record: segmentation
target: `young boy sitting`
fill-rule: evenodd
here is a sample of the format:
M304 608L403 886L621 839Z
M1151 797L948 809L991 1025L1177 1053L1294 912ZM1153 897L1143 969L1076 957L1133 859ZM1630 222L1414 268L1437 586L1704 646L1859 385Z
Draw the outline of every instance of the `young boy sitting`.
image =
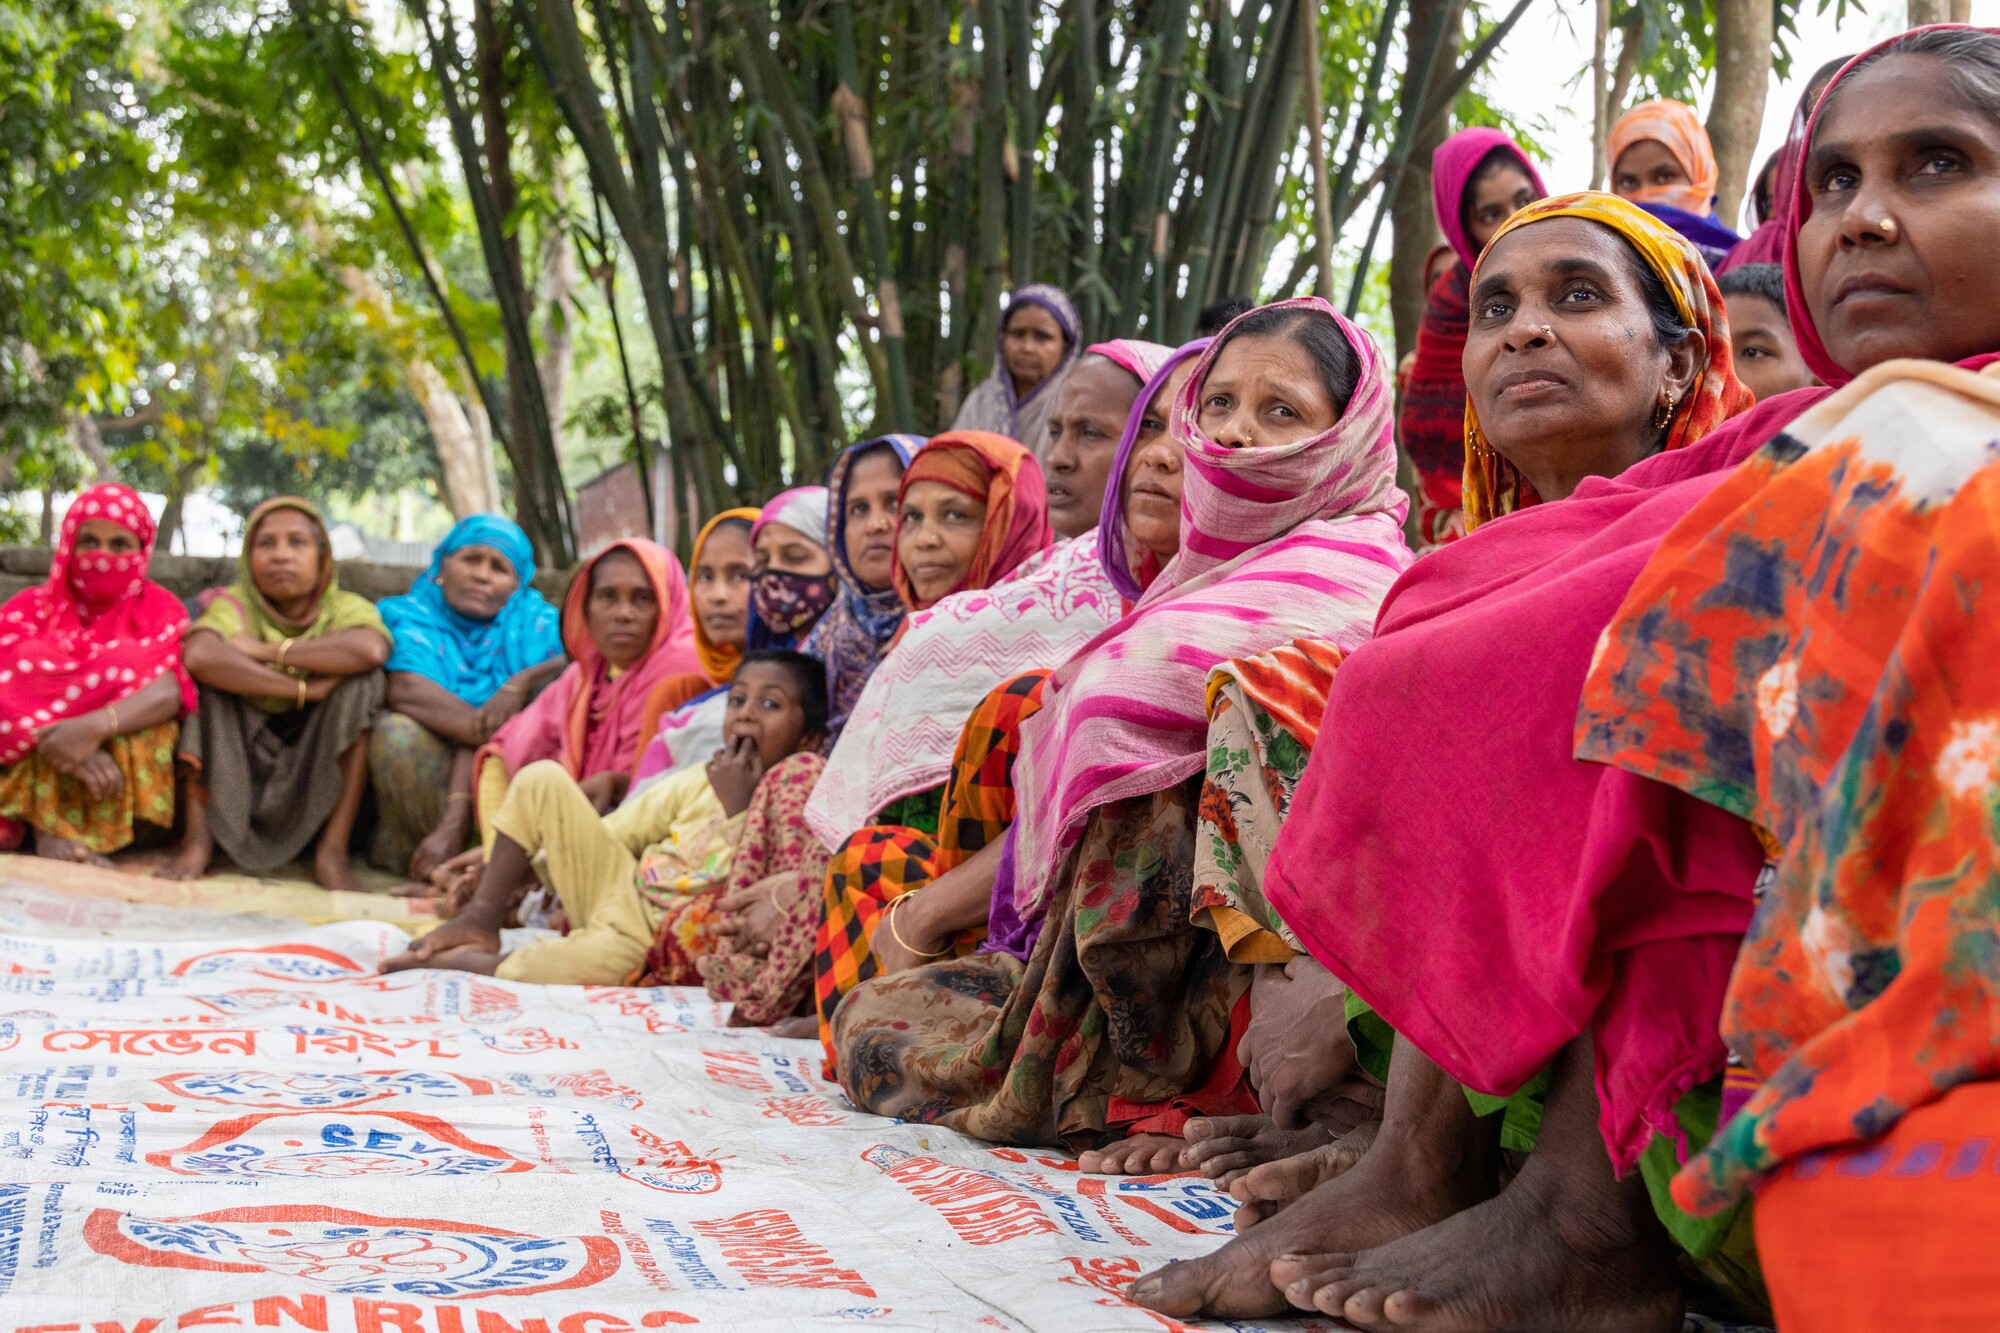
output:
M1759 401L1817 383L1798 351L1787 317L1783 270L1778 264L1743 264L1716 279L1726 307L1736 372Z
M516 773L493 823L498 835L475 894L461 912L382 965L384 972L432 966L492 974L506 980L554 984L619 985L639 966L655 936L662 912L648 886L695 877L726 877L742 818L765 772L794 753L817 749L827 724L824 666L818 659L792 652L762 651L745 655L730 688L722 747L708 763L665 778L601 818L568 770L553 761L536 762ZM569 933L501 955L499 933L514 889L541 854L540 878L557 894L570 925Z

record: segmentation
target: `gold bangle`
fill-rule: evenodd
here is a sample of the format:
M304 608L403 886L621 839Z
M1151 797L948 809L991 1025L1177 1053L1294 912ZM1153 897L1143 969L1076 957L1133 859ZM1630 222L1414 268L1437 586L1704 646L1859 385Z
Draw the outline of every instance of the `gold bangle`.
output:
M281 669L285 668L286 654L293 640L287 637L280 640L276 653L276 664Z
M114 705L106 705L104 711L109 715L112 725L112 736L119 734L119 726L118 719Z
M298 680L298 695L296 708L303 709L307 702L307 679L301 676Z
M949 946L945 949L934 952L917 951L903 939L894 919L896 909L902 904L915 896L917 890L900 896L891 902L884 913L893 939L905 951L918 958L931 959L942 957L950 951Z

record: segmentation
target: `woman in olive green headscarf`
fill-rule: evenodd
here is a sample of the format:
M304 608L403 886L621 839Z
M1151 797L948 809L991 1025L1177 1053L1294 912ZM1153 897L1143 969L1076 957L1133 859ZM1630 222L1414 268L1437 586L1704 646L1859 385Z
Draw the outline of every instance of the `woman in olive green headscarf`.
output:
M193 878L204 874L218 846L241 869L262 873L296 859L316 836L315 878L327 888L357 890L347 853L367 779L367 735L383 705L390 635L370 601L339 589L328 533L316 509L306 500L283 496L258 506L245 527L240 582L221 592L184 634L184 664L199 686L199 708L181 729L186 831L181 848L159 873L166 878Z

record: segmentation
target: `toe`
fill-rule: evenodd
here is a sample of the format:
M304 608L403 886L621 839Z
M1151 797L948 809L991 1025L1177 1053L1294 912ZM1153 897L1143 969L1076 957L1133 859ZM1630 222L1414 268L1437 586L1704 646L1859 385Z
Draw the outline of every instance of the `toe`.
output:
M1206 1260L1176 1262L1135 1281L1127 1292L1127 1299L1132 1303L1171 1317L1191 1316L1202 1311L1206 1300L1206 1287L1199 1272Z

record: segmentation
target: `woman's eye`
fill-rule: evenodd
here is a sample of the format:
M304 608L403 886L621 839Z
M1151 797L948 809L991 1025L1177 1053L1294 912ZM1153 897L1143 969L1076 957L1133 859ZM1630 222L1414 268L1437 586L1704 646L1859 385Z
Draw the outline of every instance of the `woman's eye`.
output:
M1504 302L1496 301L1487 304L1481 311L1481 317L1487 319L1505 319L1511 312L1511 307Z
M1279 404L1274 404L1271 410L1273 414L1285 417L1295 417L1296 413L1287 405L1281 403Z
M1226 410L1229 406L1229 399L1223 395L1213 395L1206 399L1203 404L1204 408L1214 408L1218 410Z
M1937 153L1927 158L1917 174L1923 175L1946 174L1960 170L1960 164L1956 157L1949 154Z
M1598 293L1593 289L1586 287L1576 287L1565 293L1562 299L1566 302L1575 303L1589 302L1598 299Z

